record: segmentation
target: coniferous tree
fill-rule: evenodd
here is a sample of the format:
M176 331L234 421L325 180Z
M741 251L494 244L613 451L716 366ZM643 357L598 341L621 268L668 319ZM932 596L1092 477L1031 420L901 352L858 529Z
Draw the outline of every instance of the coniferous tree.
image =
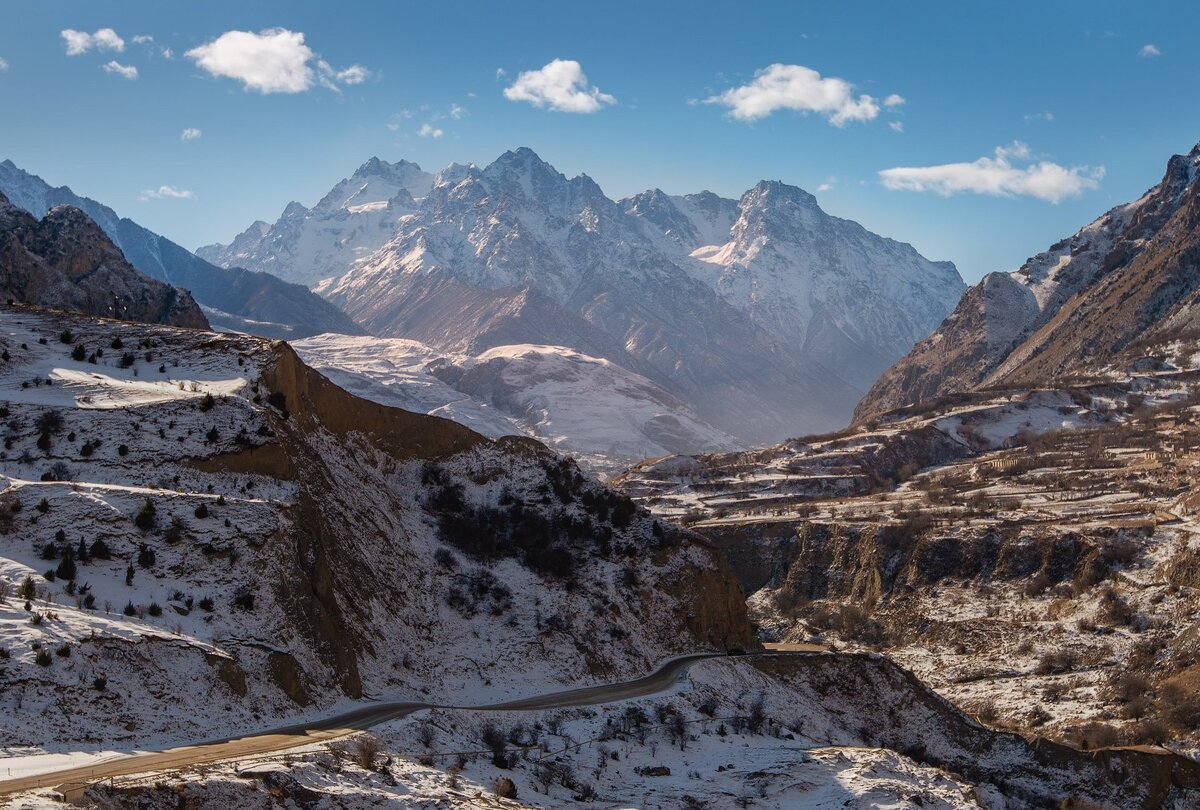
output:
M62 558L55 572L58 578L69 581L75 580L77 571L72 548L68 545L64 550Z
M147 531L154 528L157 520L156 513L156 508L148 497L135 517L135 525L142 530Z

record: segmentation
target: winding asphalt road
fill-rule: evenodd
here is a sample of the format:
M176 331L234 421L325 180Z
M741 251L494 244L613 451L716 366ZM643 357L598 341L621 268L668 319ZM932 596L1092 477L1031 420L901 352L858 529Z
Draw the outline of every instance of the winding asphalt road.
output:
M664 692L686 675L691 666L703 660L725 656L715 653L698 653L669 659L650 674L635 680L556 692L506 702L476 706L448 706L418 702L388 702L368 705L316 721L290 725L241 737L223 739L152 752L117 756L91 765L75 767L32 776L0 781L0 796L53 786L70 800L79 797L88 784L110 778L180 768L226 760L260 756L343 736L426 709L443 708L483 711L515 711L597 705ZM769 651L750 655L771 655L804 654L800 650Z

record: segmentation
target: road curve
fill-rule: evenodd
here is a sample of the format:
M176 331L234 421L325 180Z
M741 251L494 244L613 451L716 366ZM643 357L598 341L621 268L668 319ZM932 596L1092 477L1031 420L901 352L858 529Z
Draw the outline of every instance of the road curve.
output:
M312 722L294 724L241 737L229 738L145 753L122 755L90 765L59 770L32 776L0 781L0 796L53 786L70 800L79 797L87 785L104 779L212 763L217 761L265 755L342 736L425 709L436 708L483 711L512 711L561 708L600 704L655 694L670 689L696 662L724 655L717 653L697 653L668 659L650 674L634 680L562 691L499 703L475 706L449 706L419 702L387 702L368 705Z

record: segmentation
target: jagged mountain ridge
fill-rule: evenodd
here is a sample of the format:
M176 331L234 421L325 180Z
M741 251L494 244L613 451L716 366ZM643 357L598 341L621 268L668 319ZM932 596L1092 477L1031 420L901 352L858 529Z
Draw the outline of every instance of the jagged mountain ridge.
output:
M15 204L39 218L56 205L67 204L82 210L97 223L121 251L128 262L149 277L188 289L208 311L209 319L218 326L270 337L300 337L330 331L362 335L362 330L335 307L299 285L287 283L269 274L252 272L236 267L219 267L201 259L177 244L117 214L110 208L92 199L79 196L66 186L52 187L39 177L22 170L10 160L0 161L0 190Z
M812 194L777 181L762 181L736 202L707 193L674 198L652 190L623 203L630 212L644 213L693 260L683 266L758 324L843 374L850 383L866 388L889 363L898 341L909 345L926 336L958 299L964 287L952 262L928 262L910 245L874 235L857 223L826 215Z
M53 208L39 220L11 202L0 191L0 296L22 302L120 319L206 329L210 325L188 291L174 287L142 274L127 262L121 252L108 238L100 227L78 208L62 205Z
M219 266L240 266L271 273L311 287L334 274L334 269L344 267L380 248L393 234L397 219L415 209L417 199L427 194L434 178L415 164L404 160L389 163L373 157L336 185L310 210L297 201L290 202L273 226L261 221L254 223L227 246L217 244L198 247L197 255Z
M1195 319L1200 222L1200 148L1199 144L1187 154L1171 157L1162 181L1137 200L1115 208L1011 273L992 273L966 292L958 306L934 334L917 344L907 356L886 371L856 409L856 420L937 397L987 386L1031 386L1066 375L1098 374L1144 332L1154 333L1162 340L1191 326Z
M652 193L621 202L610 200L587 174L568 179L527 148L505 153L487 167L453 165L436 176L420 200L405 191L357 214L344 204L346 189L370 184L366 166L389 166L371 160L331 196L348 239L342 259L304 277L328 276L317 288L374 334L418 340L443 351L474 353L512 344L558 345L606 359L647 378L684 400L706 421L746 442L771 441L804 432L841 426L857 394L901 350L934 327L956 299L962 283L950 266L927 262L910 249L858 230L854 239L895 247L869 252L869 278L894 273L919 276L915 296L929 298L912 307L913 296L869 296L868 276L855 283L834 277L862 271L862 244L851 246L844 261L791 262L796 251L824 242L841 247L851 231L809 202L806 216L786 220L787 200L811 196L781 184L765 184L763 194L748 193L740 203L706 192L681 198ZM239 238L243 247L278 242L279 256L293 255L306 237L290 243L282 221L268 228L257 225ZM396 228L386 242L366 257L360 255L379 209ZM714 243L731 246L720 257L691 255ZM761 227L753 212L765 210L786 224ZM807 238L786 234L787 227L807 229L815 222L820 232ZM811 285L803 279L817 271L824 280ZM858 306L862 318L843 310Z

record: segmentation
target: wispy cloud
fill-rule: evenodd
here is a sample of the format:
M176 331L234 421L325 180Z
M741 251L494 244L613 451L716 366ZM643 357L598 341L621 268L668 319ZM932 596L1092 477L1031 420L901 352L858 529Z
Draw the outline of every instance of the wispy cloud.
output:
M168 185L162 185L156 189L149 189L142 191L139 196L142 201L167 198L178 199L190 199L194 198L193 192L189 190L181 189Z
M125 48L125 41L111 28L102 28L90 34L86 32L72 29L65 29L59 32L66 45L66 53L70 56L80 55L93 49L100 50L109 50L117 52L123 52Z
M1046 123L1053 122L1055 118L1054 114L1050 111L1042 111L1024 115L1024 120L1027 124L1032 123Z
M617 103L616 98L589 84L579 62L572 60L555 59L539 69L521 72L514 83L503 91L505 98L514 101L527 102L538 108L545 107L553 111L585 114L598 112L603 106Z
M1155 44L1147 44L1142 46L1138 53L1139 57L1144 58L1154 58L1162 55L1161 51Z
M822 77L820 73L806 66L776 63L755 72L755 77L751 82L705 99L704 103L728 106L731 117L745 121L752 121L766 117L779 110L790 110L821 115L835 126L841 127L852 121L868 121L877 117L880 111L880 104L870 95L854 95L852 84L843 79L835 77ZM884 103L893 107L904 104L904 97L894 94L887 97Z
M184 55L212 76L228 78L240 82L247 91L256 91L263 94L305 92L317 84L338 91L340 85L355 85L367 80L372 73L360 64L339 70L319 58L305 42L305 34L281 28L272 28L257 33L244 31L228 31L211 41L188 51Z
M971 193L995 196L1029 196L1056 204L1067 198L1079 196L1085 191L1097 188L1104 175L1104 167L1089 168L1085 166L1069 168L1047 161L1034 161L1029 147L1020 141L1006 147L996 147L993 157L982 157L970 163L956 163L919 167L898 167L880 171L879 175L885 187L892 190L931 191L942 196L949 196L960 193Z
M103 70L108 73L120 76L128 80L136 80L138 77L138 70L135 66L129 65L125 65L113 60L101 66Z
M195 140L201 138L203 133L199 128L189 128L191 127L185 129L181 132L180 139L185 142Z
M904 126L903 122L899 121L889 121L888 124L889 128L898 133L904 133Z
M421 137L426 137L435 139L440 138L444 135L444 131L440 128L435 127L429 123L423 123L417 134Z
M0 72L4 72L8 70L10 64L4 58L0 57Z
M360 84L368 80L372 76L371 71L360 65L355 64L343 70L335 72L334 77L336 81L346 85L355 85Z
M891 94L884 99L884 106L891 108L902 106L906 103L906 99L902 96L898 94Z

